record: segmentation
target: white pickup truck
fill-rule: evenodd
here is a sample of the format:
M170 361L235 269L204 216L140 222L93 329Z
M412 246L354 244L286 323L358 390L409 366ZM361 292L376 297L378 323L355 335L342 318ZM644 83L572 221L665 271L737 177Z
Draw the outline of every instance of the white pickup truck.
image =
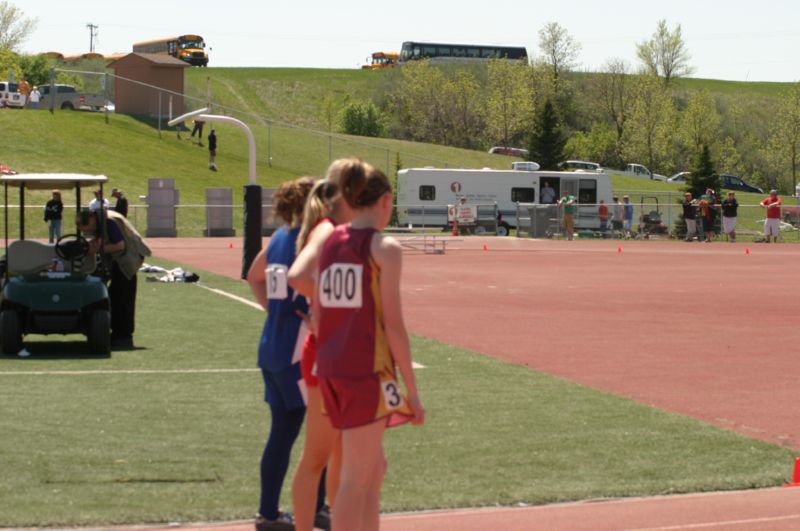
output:
M630 163L626 165L625 170L612 170L606 169L607 173L636 177L647 178L653 180L666 181L667 177L663 175L653 173L648 168L640 164Z
M55 84L55 108L67 110L102 110L106 104L103 94L79 93L74 86L65 84ZM43 85L38 88L42 96L40 104L40 108L45 109L50 109L50 85Z

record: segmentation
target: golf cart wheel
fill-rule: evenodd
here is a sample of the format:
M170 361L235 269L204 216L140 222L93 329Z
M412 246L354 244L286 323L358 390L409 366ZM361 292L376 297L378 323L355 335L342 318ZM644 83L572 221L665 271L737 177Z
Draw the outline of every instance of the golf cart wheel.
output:
M0 344L3 354L10 356L16 355L22 348L22 334L18 312L11 310L7 310L0 313Z
M496 235L499 236L503 237L508 236L509 232L506 226L501 225L497 227Z
M99 310L92 313L90 319L87 337L90 350L93 354L105 356L110 356L110 312L106 310Z

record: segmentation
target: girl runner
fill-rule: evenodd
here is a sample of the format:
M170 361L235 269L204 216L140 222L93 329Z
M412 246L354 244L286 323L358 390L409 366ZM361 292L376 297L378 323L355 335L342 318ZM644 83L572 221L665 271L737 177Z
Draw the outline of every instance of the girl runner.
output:
M275 211L286 224L273 235L267 248L254 259L247 278L255 298L268 313L258 348L258 364L261 369L265 387L265 399L269 405L271 416L270 432L262 457L260 470L261 488L259 511L254 525L258 531L294 529L291 514L279 511L279 496L289 463L292 446L301 428L306 410L303 397L303 388L299 360L300 349L309 330L298 312L308 312L307 299L294 293L287 281L287 273L295 258L295 244L306 199L314 183L310 177L303 177L295 181L284 183L275 194Z
M353 211L352 224L338 226L324 243L320 257L313 309L317 332L318 377L326 411L334 428L342 430L342 463L340 483L333 512L333 529L353 531L370 531L379 529L380 491L386 466L382 443L385 429L408 421L418 425L424 422L425 412L418 395L407 334L402 316L400 293L402 248L395 239L381 235L394 209L391 183L381 171L357 159L349 159L340 165L341 194ZM407 398L401 393L395 374L395 364L399 370L405 383Z

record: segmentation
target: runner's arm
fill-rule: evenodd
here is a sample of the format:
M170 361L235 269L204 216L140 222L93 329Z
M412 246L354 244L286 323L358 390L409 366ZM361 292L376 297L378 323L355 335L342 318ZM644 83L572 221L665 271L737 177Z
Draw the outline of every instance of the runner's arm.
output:
M247 281L256 300L266 311L268 304L266 293L266 281L265 270L267 265L266 258L267 248L261 250L257 256L253 261L247 275Z

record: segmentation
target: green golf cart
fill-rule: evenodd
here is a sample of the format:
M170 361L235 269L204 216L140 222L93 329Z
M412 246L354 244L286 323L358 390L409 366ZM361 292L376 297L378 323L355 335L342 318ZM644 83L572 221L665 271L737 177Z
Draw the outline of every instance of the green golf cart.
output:
M108 177L76 174L20 174L0 176L0 183L4 191L5 255L0 260L0 351L7 356L17 355L23 348L23 337L29 334L82 334L87 337L89 352L102 356L110 356L110 307L107 287L100 277L89 274L95 272L96 264L89 259L89 243L78 231L62 236L54 245L25 239L25 195L28 190L75 189L76 207L80 211L82 187L101 187ZM17 189L19 193L19 238L9 243L9 194L9 189ZM71 216L65 211L65 226L69 223Z

